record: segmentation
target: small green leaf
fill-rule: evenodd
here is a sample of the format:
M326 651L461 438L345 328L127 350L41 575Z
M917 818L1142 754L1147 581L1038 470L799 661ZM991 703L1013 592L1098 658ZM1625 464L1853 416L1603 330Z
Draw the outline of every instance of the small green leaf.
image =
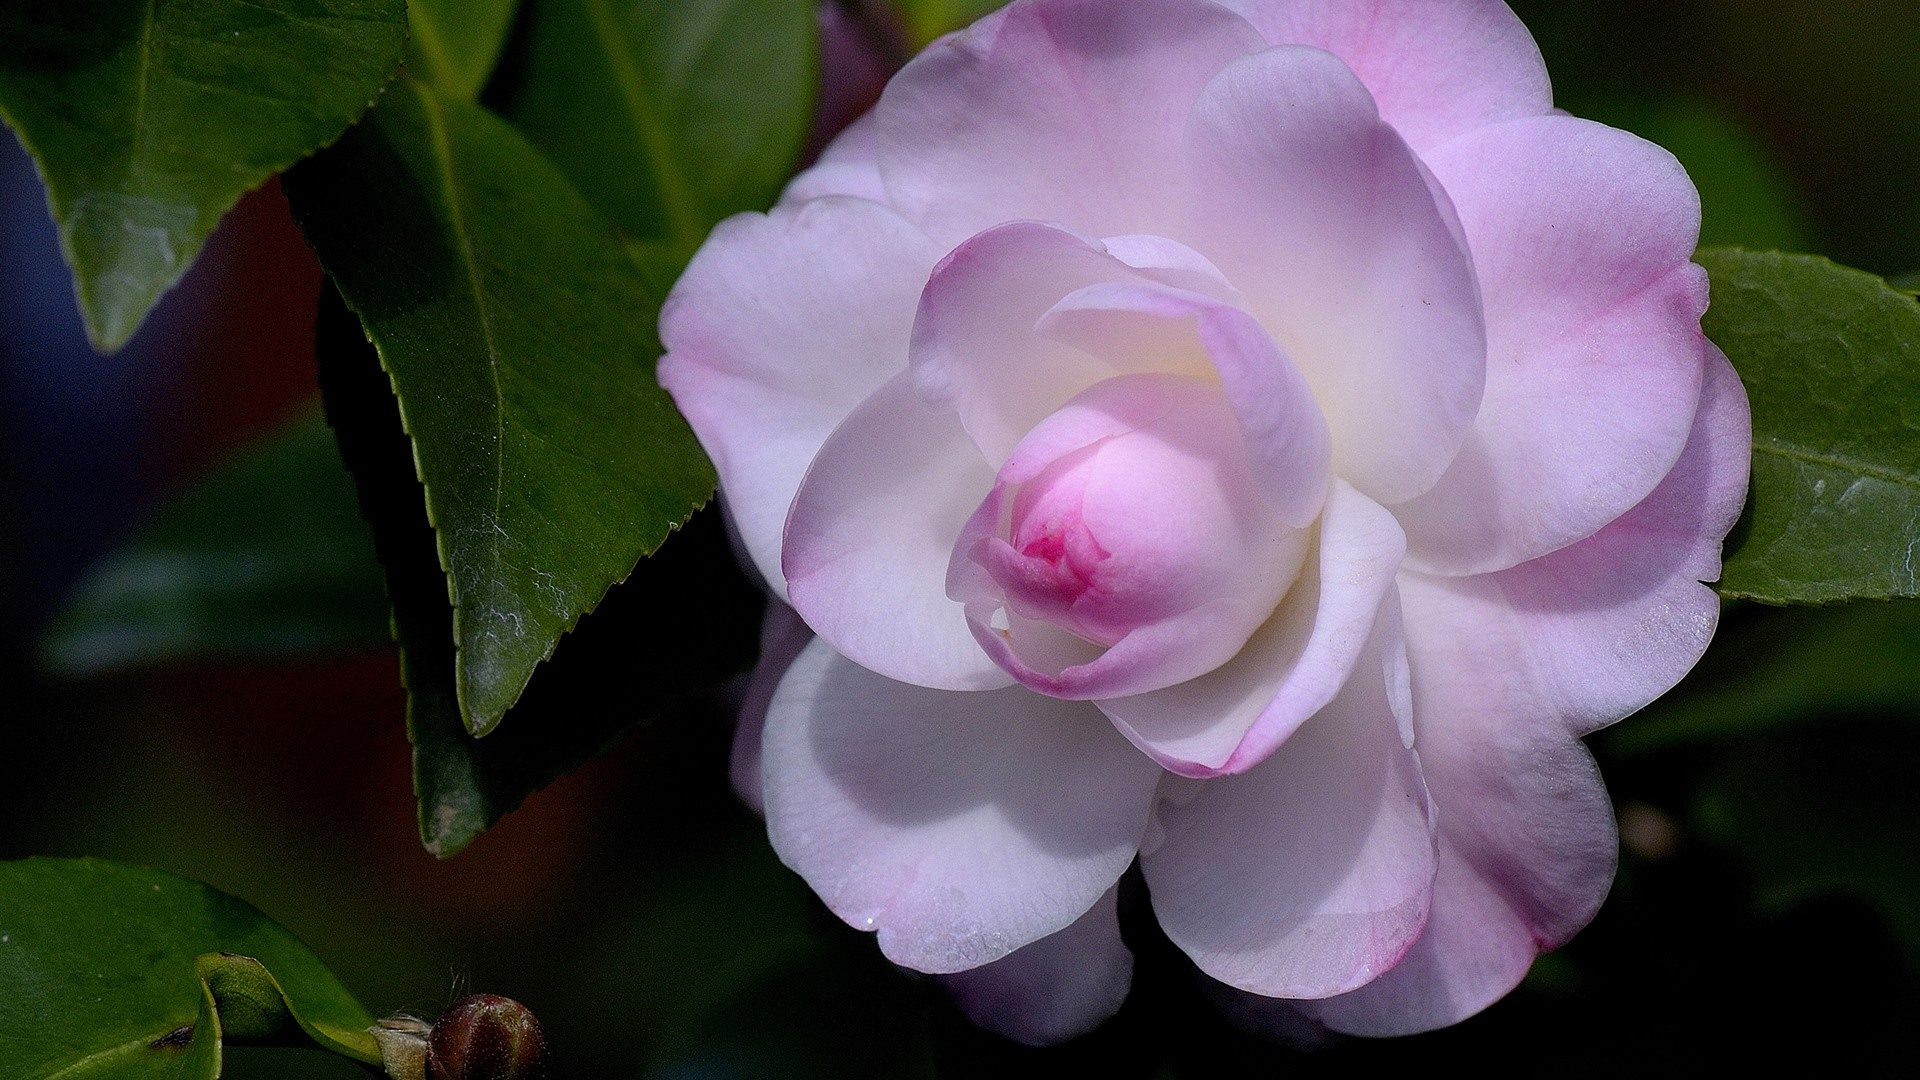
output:
M307 413L195 483L125 544L88 572L53 625L42 651L53 668L71 674L87 674L134 665L216 654L269 655L382 645L391 638L385 593L371 538L330 432L316 413Z
M543 785L610 748L632 728L678 708L683 700L746 668L754 653L761 595L741 575L713 509L697 515L605 598L534 674L525 693L492 735L473 738L462 721L455 685L452 611L409 441L388 379L354 314L330 290L320 306L317 346L323 395L387 575L408 698L408 724L422 842L435 856L451 857Z
M1827 608L1742 606L1728 613L1705 658L1680 686L1628 720L1598 736L1609 753L1632 754L1759 734L1798 724L1821 722L1833 714L1909 709L1920 704L1920 603L1896 601L1883 603L1854 603Z
M408 0L408 18L412 32L407 51L408 68L450 96L475 99L490 74L512 26L517 0Z
M0 5L0 112L38 162L89 334L97 348L112 351L129 339L157 298L185 272L215 224L243 193L340 134L376 97L400 58L406 33L404 0L40 0Z
M340 143L287 175L287 188L302 228L379 351L409 433L453 607L453 685L467 730L492 731L565 631L711 494L712 468L655 378L657 300L616 233L517 132L482 108L403 77L375 110Z
M100 861L38 858L0 863L0 1000L0 1075L28 1080L208 1080L219 1075L223 1038L283 1045L301 1035L321 1047L372 1065L381 1062L378 1048L367 1030L374 1020L302 943L247 903L194 881L166 873Z
M525 80L507 106L507 116L615 223L637 238L668 241L684 258L697 247L713 224L733 212L768 207L793 171L810 122L815 92L816 25L810 0L544 0L530 10Z
M1702 326L1733 362L1747 388L1753 414L1754 456L1749 512L1732 535L1719 590L1725 596L1785 604L1920 596L1920 369L1920 304L1871 275L1810 256L1711 248L1696 256L1712 276L1712 303Z

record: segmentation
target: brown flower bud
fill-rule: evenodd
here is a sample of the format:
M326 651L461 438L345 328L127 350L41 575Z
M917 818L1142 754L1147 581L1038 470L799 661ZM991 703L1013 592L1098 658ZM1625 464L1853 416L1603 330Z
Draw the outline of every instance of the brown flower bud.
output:
M480 994L467 997L451 1005L434 1024L428 1036L428 1074L431 1080L542 1080L546 1073L546 1048L540 1025L530 1010L514 1000L496 995Z

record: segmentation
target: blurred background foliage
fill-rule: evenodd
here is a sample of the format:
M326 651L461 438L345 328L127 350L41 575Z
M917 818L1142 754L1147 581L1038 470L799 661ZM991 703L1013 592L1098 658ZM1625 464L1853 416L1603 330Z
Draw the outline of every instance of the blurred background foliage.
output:
M214 234L201 260L122 353L103 359L88 349L31 163L9 137L0 146L0 581L14 614L0 628L0 676L11 695L0 766L0 857L90 854L178 871L244 897L302 936L369 1008L432 1014L467 989L514 995L542 1016L563 1077L960 1076L1094 1066L1111 1076L1178 1077L1456 1061L1574 1072L1760 1061L1808 1050L1827 1068L1886 1075L1911 1069L1920 1037L1920 609L1909 603L1785 610L1731 604L1709 659L1667 700L1592 739L1621 816L1625 851L1614 893L1594 924L1505 1001L1456 1028L1410 1039L1287 1050L1233 1029L1141 910L1127 915L1140 966L1122 1017L1075 1045L1034 1053L972 1030L929 982L895 971L782 868L724 781L736 680L663 700L648 684L605 688L632 696L638 730L610 753L545 789L453 860L434 860L416 836L398 665L344 476L314 421L314 314L321 276L274 183L247 197ZM1659 140L1683 159L1704 194L1706 243L1809 250L1897 279L1920 270L1920 26L1909 1L1515 0L1546 55L1561 106ZM757 602L726 561L724 535L709 510L662 548L663 565L694 567L637 614L616 612L577 635L609 653L686 647L674 607L711 609L713 622L751 628ZM868 104L891 55L986 6L972 0L903 1L898 40L861 35L830 11L820 68L828 82L812 146ZM351 1064L300 1051L236 1050L230 1077L362 1076ZM482 100L511 113L516 50L528 47L529 0L514 45ZM231 497L235 468L279 476L286 502ZM715 670L746 671L751 634L702 640ZM281 590L282 604L180 584L239 580Z

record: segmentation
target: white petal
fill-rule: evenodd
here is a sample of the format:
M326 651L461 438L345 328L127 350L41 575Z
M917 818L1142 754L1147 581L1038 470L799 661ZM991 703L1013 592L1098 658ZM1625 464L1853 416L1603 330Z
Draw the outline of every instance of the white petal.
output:
M945 582L953 544L973 510L992 487L994 477L950 413L929 408L915 390L910 375L902 373L863 402L825 442L794 499L784 538L783 569L791 602L808 624L843 654L885 676L923 686L969 691L1007 685L1011 680L975 645L961 605L946 596Z
M718 225L668 297L661 313L661 337L667 348L658 375L712 457L739 533L759 572L778 595L785 595L779 545L789 505L812 458L831 431L861 400L906 366L908 342L918 294L940 252L917 229L886 207L854 199L823 199L767 215L741 214Z
M1378 635L1338 697L1306 723L1264 763L1241 776L1172 781L1188 790L1162 801L1156 812L1165 840L1142 856L1142 865L1162 927L1204 972L1232 986L1270 997L1316 998L1340 993L1372 981L1399 961L1426 923L1434 871L1434 842L1420 763L1400 738L1383 673L1388 664Z
M992 963L941 978L961 1008L975 1024L1030 1046L1053 1045L1086 1033L1119 1010L1130 986L1134 959L1122 940L1118 921L1117 886L1108 890L1086 914L1064 929L1021 948Z
M774 697L765 730L764 783L770 837L776 850L850 926L877 932L882 950L896 963L935 974L976 968L1067 927L1093 907L1130 864L1144 831L1159 770L1122 740L1090 705L1048 699L1019 688L969 694L929 690L886 680L847 660L818 638L797 658Z

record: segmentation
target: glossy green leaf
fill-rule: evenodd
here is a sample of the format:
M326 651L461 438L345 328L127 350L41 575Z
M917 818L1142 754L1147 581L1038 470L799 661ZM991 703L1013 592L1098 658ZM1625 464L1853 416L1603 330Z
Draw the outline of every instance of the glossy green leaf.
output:
M1753 478L1748 513L1731 536L1719 590L1726 596L1782 604L1920 596L1920 398L1920 305L1878 278L1813 256L1710 248L1697 256L1712 276L1712 304L1702 325L1737 367L1751 400L1754 430Z
M412 32L407 51L407 64L416 76L428 80L450 96L472 99L477 96L492 70L513 23L517 0L408 0L408 17Z
M409 434L452 603L453 685L467 730L491 732L566 631L711 494L712 468L656 380L658 296L647 286L614 230L508 125L481 108L403 77L375 110L340 143L289 174L286 185L301 227L380 352Z
M126 543L90 570L56 619L44 644L44 655L55 669L75 675L204 655L273 655L382 645L390 639L388 609L379 564L331 433L316 413L303 414L281 432L265 438L192 485Z
M367 1030L374 1020L305 945L249 904L207 886L168 873L100 861L36 858L0 864L0 1000L0 1075L21 1080L208 1080L219 1075L223 1039L278 1045L316 1045L363 1062L379 1064L379 1050Z
M507 114L604 214L636 238L666 241L685 258L716 221L736 211L766 208L794 169L810 121L815 93L816 30L811 0L539 0L529 11L525 79L508 104Z
M340 134L377 96L400 58L406 33L404 0L25 0L0 5L0 112L38 161L89 334L98 348L115 350L131 336L159 295L181 277L222 215L248 190Z
M1003 0L893 0L894 7L899 11L909 30L914 48L922 47L941 35L964 27L1004 5Z
M761 594L741 576L714 509L699 513L609 594L535 673L526 691L494 733L474 738L462 721L455 684L452 611L409 441L389 381L354 315L331 293L321 304L318 347L323 395L386 571L408 695L408 731L414 750L414 783L423 845L438 857L455 854L540 787L609 748L631 730L747 667L754 654Z
M1913 711L1920 703L1920 603L1898 601L1882 603L1854 603L1827 608L1746 606L1729 613L1706 656L1680 687L1599 737L1609 753L1631 754L1754 735L1800 724L1820 724L1833 715L1885 710Z

